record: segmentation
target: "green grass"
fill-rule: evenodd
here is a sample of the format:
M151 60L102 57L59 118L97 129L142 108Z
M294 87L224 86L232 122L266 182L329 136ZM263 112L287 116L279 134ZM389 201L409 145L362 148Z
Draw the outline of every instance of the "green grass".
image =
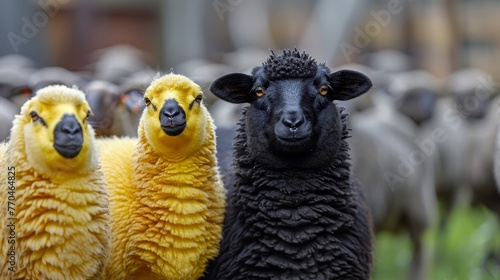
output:
M425 234L425 239L429 260L427 279L435 280L479 280L500 279L500 268L492 266L490 274L482 268L482 263L488 249L494 247L500 252L500 228L494 215L485 209L474 209L462 208L455 211L451 216L444 233L439 237L437 227L432 228ZM396 235L388 233L380 233L376 239L375 268L374 280L399 280L407 278L412 253L409 238L405 234Z

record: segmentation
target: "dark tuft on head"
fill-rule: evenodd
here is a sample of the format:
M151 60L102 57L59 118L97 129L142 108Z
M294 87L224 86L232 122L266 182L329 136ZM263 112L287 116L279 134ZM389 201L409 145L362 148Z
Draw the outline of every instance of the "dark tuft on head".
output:
M262 67L267 77L272 80L281 79L306 78L315 76L318 66L317 62L306 53L304 52L301 54L296 48L292 51L287 49L283 50L283 54L277 55L272 51L266 62L263 63Z

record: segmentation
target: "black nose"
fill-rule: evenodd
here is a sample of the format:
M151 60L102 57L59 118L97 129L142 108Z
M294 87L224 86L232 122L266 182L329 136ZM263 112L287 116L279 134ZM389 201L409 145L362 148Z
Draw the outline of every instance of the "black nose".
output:
M162 109L162 111L163 115L171 119L172 119L181 113L180 108L177 102L173 100L168 100L164 105Z
M72 158L77 156L82 149L83 141L83 137L82 128L80 124L74 115L65 114L61 120L56 126L54 130L54 147L58 152L61 155L66 158Z
M162 107L160 116L159 117L162 130L169 136L176 136L182 133L186 126L186 116L185 112L180 105L176 101L172 99L173 100L167 100Z
M287 113L286 111L282 119L283 124L287 127L291 129L295 129L301 125L304 121L305 120L303 115L296 111L288 111Z
M64 120L61 122L62 126L61 127L61 131L67 134L69 138L75 138L78 132L79 133L81 131L81 127L74 117L72 118L71 118Z

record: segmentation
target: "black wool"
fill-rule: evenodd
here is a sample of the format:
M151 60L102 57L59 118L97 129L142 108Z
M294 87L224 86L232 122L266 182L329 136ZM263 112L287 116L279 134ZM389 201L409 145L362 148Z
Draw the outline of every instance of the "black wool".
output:
M285 79L302 78L313 77L316 73L318 66L317 62L306 53L304 51L302 54L296 49L292 50L284 50L282 55L277 55L273 52L262 66L266 75L270 80Z
M343 109L339 109L343 126L341 148L332 164L313 170L292 169L284 170L271 170L265 166L260 165L248 151L244 115L234 143L236 179L235 189L229 189L228 206L228 215L225 220L221 253L211 269L208 279L369 279L372 259L371 250L371 231L368 211L359 188L351 178L347 141L348 133L346 120L347 114L342 113Z
M212 84L211 91L218 97L231 103L251 103L243 112L233 144L233 168L224 180L227 190L227 205L219 256L207 267L206 279L228 280L245 279L370 279L372 263L372 231L368 209L360 188L351 176L349 158L347 114L335 104L334 100L349 100L366 92L372 86L369 78L355 71L343 70L332 73L324 64L319 64L307 54L286 50L280 55L272 54L262 66L254 69L252 75L233 73L222 76Z

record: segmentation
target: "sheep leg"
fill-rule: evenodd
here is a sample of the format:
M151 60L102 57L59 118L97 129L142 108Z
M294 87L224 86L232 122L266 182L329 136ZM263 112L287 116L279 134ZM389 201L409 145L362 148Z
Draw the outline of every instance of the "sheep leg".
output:
M487 251L483 260L482 265L483 270L491 276L495 276L498 272L500 268L500 252L498 248L497 236L495 234L490 241L491 245L489 247L491 248ZM498 230L499 226L500 214L500 208L496 202L499 198L492 200L487 200L485 203L488 209L495 213L496 217L495 222L495 226Z
M494 235L493 240L490 241L491 245L489 250L487 251L485 256L483 259L482 264L482 268L486 273L492 277L494 277L499 274L500 268L500 252L498 248L495 236Z
M423 233L421 230L417 230L413 229L415 230L410 230L410 238L412 243L413 251L411 265L410 274L408 279L413 280L424 280L426 273L426 256L425 247L423 241Z
M455 206L455 202L454 201L444 200L443 202L442 213L440 216L440 218L438 232L439 235L444 235L449 218L451 215L452 210Z
M447 240L447 229L448 223L452 214L452 212L455 208L454 204L451 200L447 199L443 199L441 205L437 231L436 234L436 241L434 253L435 255L436 261L441 261L447 258L444 253L446 251L448 238Z
M499 252L494 250L495 249L490 249L487 253L484 259L483 260L482 267L483 269L488 275L493 277L496 273L494 273L494 271L498 271L498 267L500 266L500 254Z

